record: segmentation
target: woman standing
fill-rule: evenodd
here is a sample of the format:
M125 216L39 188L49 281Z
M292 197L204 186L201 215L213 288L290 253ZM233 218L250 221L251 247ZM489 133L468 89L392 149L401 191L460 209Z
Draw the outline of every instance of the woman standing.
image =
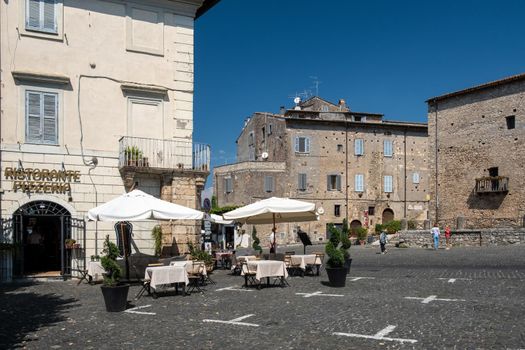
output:
M445 231L446 245L446 249L449 250L450 248L449 244L451 235L451 231L449 226L447 225L446 224Z
M431 229L431 233L433 238L434 245L434 249L437 250L439 246L439 241L440 231L438 225L437 227L437 223L434 223L434 225Z

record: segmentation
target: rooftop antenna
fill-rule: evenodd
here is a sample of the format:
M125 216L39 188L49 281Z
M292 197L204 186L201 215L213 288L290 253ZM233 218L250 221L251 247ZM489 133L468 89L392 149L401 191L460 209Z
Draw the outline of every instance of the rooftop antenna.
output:
M312 79L313 87L314 89L315 87L316 96L319 96L319 83L320 85L321 81L319 81L317 76L309 76L310 79Z

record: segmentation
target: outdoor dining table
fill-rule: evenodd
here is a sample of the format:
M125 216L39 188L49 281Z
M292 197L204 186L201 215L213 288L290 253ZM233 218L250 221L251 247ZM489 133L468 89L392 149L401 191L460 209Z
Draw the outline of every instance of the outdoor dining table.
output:
M204 276L208 275L207 274L206 267L204 261L198 261L188 260L184 261L172 261L169 266L174 266L185 267L187 273L192 274L201 274Z
M301 268L302 270L306 270L307 265L321 265L321 262L319 258L314 254L301 255L295 254L297 255L291 255L290 258L292 266Z
M178 289L177 287L178 283L183 283L183 287L189 284L188 274L184 266L152 266L146 268L144 280L149 282L150 287L156 290L158 286L164 285L175 284L176 290L178 293Z
M222 252L215 252L216 263L217 262L221 261L221 267L223 268L227 268L227 263L232 261L230 259L233 254L233 252L229 251L226 251Z
M270 283L270 277L280 277L282 281L288 277L288 273L284 261L272 260L248 260L246 263L247 269L250 271L255 271L255 278L260 281L266 277L268 286ZM243 275L245 271L241 271L241 275Z

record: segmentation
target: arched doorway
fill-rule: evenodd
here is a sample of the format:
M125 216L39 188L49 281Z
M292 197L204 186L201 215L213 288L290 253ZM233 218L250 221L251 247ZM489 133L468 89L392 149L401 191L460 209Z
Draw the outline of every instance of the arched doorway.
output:
M17 209L13 215L13 220L15 224L14 238L14 242L19 247L15 254L15 274L20 275L34 274L57 275L63 274L67 266L70 266L70 262L72 253L65 252L64 245L65 239L71 238L71 215L69 211L59 204L50 201L42 200L27 203Z
M390 222L394 220L394 213L392 209L388 208L384 210L382 214L382 224L385 224Z
M358 220L352 220L350 224L350 231L353 236L357 234L357 230L362 227L362 223Z

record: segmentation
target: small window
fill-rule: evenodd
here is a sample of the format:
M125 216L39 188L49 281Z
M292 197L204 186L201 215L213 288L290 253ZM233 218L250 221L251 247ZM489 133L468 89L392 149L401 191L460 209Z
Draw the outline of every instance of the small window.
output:
M31 30L50 33L56 34L58 33L57 16L57 0L26 0L26 30Z
M353 118L355 122L360 122L362 121L362 117L360 116L354 116Z
M355 188L355 192L363 192L364 190L364 175L362 174L356 174L355 177L355 185L354 183Z
M340 209L341 205L336 204L335 206L334 204L334 216L339 217L340 215Z
M393 177L389 175L385 176L384 177L384 192L387 193L392 193L393 191Z
M507 129L514 129L515 127L515 116L507 116L506 119Z
M272 133L272 124L269 124L268 127L268 135L271 135Z
M58 94L38 91L27 91L26 93L26 108L25 112L26 116L26 142L30 143L58 145Z
M295 152L298 153L310 153L310 139L307 137L295 137Z
M298 190L303 191L305 191L307 188L307 174L305 173L299 173L298 176Z
M499 176L499 171L498 167L493 167L488 169L489 173L490 178L491 177L495 177Z
M362 139L355 139L354 145L355 155L360 156L364 154L364 140Z
M337 147L337 152L343 152L343 146L342 144L338 144Z
M249 161L253 161L257 160L255 158L255 147L252 145L250 145L249 148Z
M374 216L375 214L375 207L373 206L369 206L368 209L368 215L370 216Z
M229 193L233 192L232 183L232 178L224 178L224 185L225 193Z
M266 128L264 127L262 127L262 136L264 142L266 135Z
M330 191L336 191L334 190L340 191L341 189L341 176L339 175L328 175L327 178L327 190Z
M249 145L253 145L254 143L254 135L253 131L249 133Z
M274 180L273 176L265 176L264 181L264 191L267 192L273 192L274 190Z
M392 157L393 155L393 144L392 140L384 140L384 156L387 157Z
M420 174L416 172L414 172L412 176L413 185L414 184L419 184L420 182Z

